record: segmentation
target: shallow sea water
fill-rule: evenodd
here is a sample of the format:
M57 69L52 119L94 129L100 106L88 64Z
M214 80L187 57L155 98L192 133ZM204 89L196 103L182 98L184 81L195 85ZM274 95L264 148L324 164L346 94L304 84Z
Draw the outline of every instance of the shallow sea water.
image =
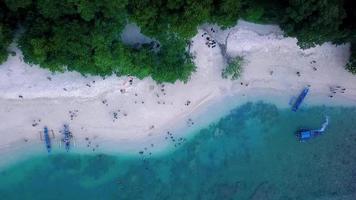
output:
M94 155L60 154L35 157L11 166L4 170L0 171L0 199L136 199L205 199L271 200L286 199L340 199L351 200L356 199L356 108L328 107L304 107L296 113L292 112L288 109L278 109L273 104L257 103L248 103L231 111L229 115L217 122L204 129L171 153L157 157L143 156L131 157L118 157L99 154ZM299 128L309 128L318 129L324 121L324 115L330 116L330 123L325 134L306 143L299 143L293 134Z

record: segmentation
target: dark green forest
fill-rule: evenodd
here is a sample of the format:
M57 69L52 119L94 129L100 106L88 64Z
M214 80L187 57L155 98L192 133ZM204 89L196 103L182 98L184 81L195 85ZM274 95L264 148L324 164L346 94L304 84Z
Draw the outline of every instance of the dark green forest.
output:
M105 76L113 74L119 75L130 75L142 78L149 76L159 82L173 82L177 80L187 81L195 68L191 57L186 48L189 41L197 32L197 27L204 23L215 23L225 28L235 25L239 18L259 23L278 23L288 36L297 37L299 46L303 48L309 48L328 41L339 44L351 41L353 52L350 61L346 68L356 74L356 53L355 49L356 41L355 18L355 8L351 0L183 0L59 0L1 0L0 5L0 63L5 61L9 53L7 50L10 43L16 38L18 46L22 50L26 63L37 64L52 71L77 71L84 75L96 75ZM133 22L138 24L144 34L159 41L160 49L155 51L152 43L146 44L138 48L126 45L121 41L120 34L126 24Z

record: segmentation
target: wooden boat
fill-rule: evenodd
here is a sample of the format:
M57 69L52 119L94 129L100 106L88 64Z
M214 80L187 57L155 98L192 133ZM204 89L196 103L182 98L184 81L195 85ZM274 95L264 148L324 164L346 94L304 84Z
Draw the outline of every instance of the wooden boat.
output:
M292 107L292 111L296 112L302 103L304 99L308 93L309 91L309 87L305 87L298 97L296 101L295 102Z

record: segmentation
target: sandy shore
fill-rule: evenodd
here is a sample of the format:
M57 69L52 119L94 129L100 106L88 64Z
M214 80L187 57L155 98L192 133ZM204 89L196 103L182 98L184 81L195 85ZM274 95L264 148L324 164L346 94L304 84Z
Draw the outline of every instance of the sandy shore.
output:
M54 151L63 151L59 146L61 135L60 131L64 123L68 123L75 137L76 147L73 151L127 153L146 156L157 153L168 147L177 147L185 142L188 133L200 128L226 114L230 108L248 101L265 100L286 108L292 96L298 94L305 85L310 85L312 91L306 100L306 104L346 105L356 105L356 77L343 68L349 57L349 45L336 46L327 44L303 51L296 44L296 38L284 38L278 26L252 24L240 20L238 25L228 30L221 30L217 27L207 25L202 27L192 41L191 51L198 69L187 84L181 83L158 85L149 78L142 80L129 77L109 77L104 80L99 77L82 77L78 73L70 72L55 74L37 67L27 65L22 60L21 53L16 49L17 55L9 58L7 62L0 66L0 144L0 155L7 160L14 157L10 152L27 152L31 146L31 152L45 151L39 133L45 125L54 131ZM207 37L223 42L227 41L227 54L231 56L244 56L245 62L242 78L232 81L220 78L224 62L219 46L207 47Z

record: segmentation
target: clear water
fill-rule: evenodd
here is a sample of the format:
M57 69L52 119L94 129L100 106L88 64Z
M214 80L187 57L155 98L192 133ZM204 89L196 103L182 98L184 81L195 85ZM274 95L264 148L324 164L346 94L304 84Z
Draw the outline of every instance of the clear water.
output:
M356 199L356 108L328 107L312 107L302 109L296 113L286 110L279 110L274 105L261 103L253 104L249 103L235 109L227 116L217 123L206 128L175 151L167 155L158 157L141 156L135 157L118 157L103 155L86 155L64 154L33 158L10 167L0 172L0 199L134 199L225 199L247 199L258 200L299 199L303 200L314 199ZM325 134L307 143L299 143L294 136L294 132L299 128L319 128L323 122L325 113L330 116L330 124Z

